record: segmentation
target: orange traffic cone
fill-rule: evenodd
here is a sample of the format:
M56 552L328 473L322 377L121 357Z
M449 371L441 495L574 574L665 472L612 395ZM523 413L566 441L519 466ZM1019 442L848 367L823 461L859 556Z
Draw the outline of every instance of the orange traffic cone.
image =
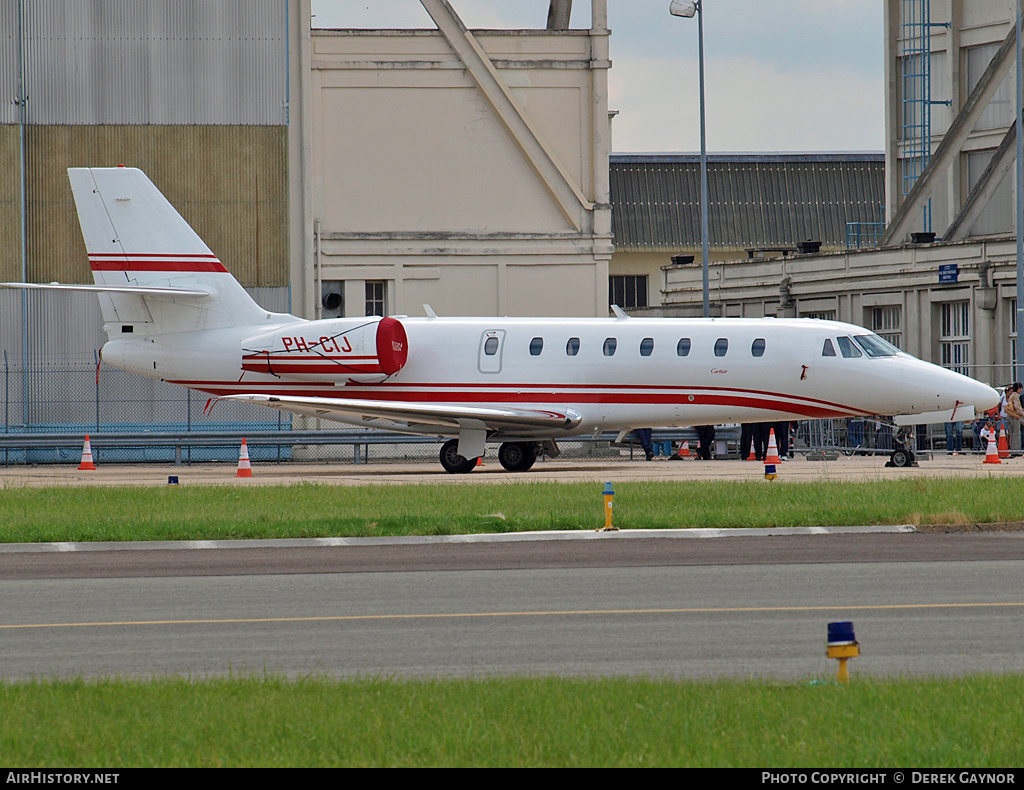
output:
M679 453L680 458L690 458L691 456L689 447L688 440L684 440L681 451Z
M247 441L244 437L242 441L236 477L241 478L248 478L252 477L252 471L247 446Z
M781 463L778 456L777 445L774 432L774 429L770 429L769 440L764 463L765 465L765 479L773 480L777 478L776 465Z
M988 464L999 464L1001 463L996 446L996 442L993 435L994 432L990 432L988 436L988 441L987 445L986 456L983 463Z
M1000 427L997 446L998 450L998 457L1002 459L1010 457L1010 452L1008 447L1008 443L1005 426L1005 422L1001 422Z
M86 435L84 443L80 466L79 465L78 470L91 470L95 471L96 467L93 462L90 439L89 435Z
M752 460L757 460L755 451L754 450L753 445L752 443L750 452L748 456L745 460L749 461Z

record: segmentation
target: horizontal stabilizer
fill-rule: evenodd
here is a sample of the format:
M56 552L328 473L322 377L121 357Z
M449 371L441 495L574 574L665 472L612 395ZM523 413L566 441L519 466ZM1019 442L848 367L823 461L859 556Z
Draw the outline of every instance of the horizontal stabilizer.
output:
M349 422L383 420L397 424L421 426L428 425L459 429L467 420L482 423L489 429L498 430L531 428L546 429L570 429L581 423L582 415L569 409L562 412L528 409L513 409L427 404L416 402L307 397L295 397L258 394L226 395L226 399L247 401L287 411Z
M975 410L973 404L961 404L957 408L911 415L899 415L894 417L895 424L899 426L931 424L960 421L967 422L975 419Z
M95 293L120 293L145 296L196 298L210 297L213 291L163 287L74 284L69 285L57 283L44 284L24 283L0 283L0 287L16 288L21 289L75 291Z

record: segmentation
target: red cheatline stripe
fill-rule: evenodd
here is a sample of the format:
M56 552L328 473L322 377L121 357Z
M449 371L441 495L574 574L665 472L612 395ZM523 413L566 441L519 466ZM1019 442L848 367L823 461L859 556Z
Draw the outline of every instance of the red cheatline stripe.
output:
M194 254L190 255L135 253L124 255L107 253L90 255L90 266L93 271L203 272L227 273L226 269L215 255Z
M248 393L270 390L277 394L318 397L326 391L328 397L392 401L477 403L481 402L612 403L701 405L731 403L739 406L743 399L761 404L760 408L801 407L802 411L816 410L825 415L870 414L845 404L768 391L694 386L534 384L433 384L399 385L379 384L370 389L359 389L349 386L316 392L297 382L191 381L176 381L179 385L212 392L217 387L220 394Z
M332 388L329 392L292 385L287 389L275 387L270 394L286 397L338 397L343 394L346 399L361 399L393 402L400 406L401 402L480 405L495 404L527 405L534 402L547 403L555 402L567 405L589 403L645 406L678 404L691 407L722 406L752 408L786 412L810 418L832 417L865 412L842 406L825 407L786 400L788 396L762 397L752 394L693 393L694 400L682 400L676 395L648 393L625 394L613 393L530 393L529 399L518 393L458 393L380 393L376 390L339 392L338 388ZM244 383L225 386L210 382L197 382L188 386L216 395L247 394L269 388L260 385L246 387Z

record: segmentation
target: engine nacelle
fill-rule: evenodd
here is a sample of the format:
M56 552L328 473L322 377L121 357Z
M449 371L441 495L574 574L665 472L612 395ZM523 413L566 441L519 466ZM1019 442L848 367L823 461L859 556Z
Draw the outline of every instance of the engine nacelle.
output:
M352 381L369 383L382 381L401 370L407 361L408 343L403 325L392 317L370 317L365 319L344 318L292 324L242 341L242 369L249 372L268 374L283 378L314 381Z

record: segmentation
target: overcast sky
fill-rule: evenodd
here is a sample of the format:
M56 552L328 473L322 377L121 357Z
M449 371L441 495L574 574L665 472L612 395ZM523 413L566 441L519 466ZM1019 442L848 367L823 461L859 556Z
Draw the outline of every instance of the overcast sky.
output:
M881 151L884 145L883 0L705 0L705 56L708 150L713 152L762 151ZM699 151L698 20L672 17L668 12L669 0L607 0L613 65L609 75L610 109L620 111L613 124L613 150L619 152ZM315 27L434 28L419 0L312 0ZM468 28L544 28L549 0L449 0ZM590 27L590 0L574 0L572 19L573 28Z

